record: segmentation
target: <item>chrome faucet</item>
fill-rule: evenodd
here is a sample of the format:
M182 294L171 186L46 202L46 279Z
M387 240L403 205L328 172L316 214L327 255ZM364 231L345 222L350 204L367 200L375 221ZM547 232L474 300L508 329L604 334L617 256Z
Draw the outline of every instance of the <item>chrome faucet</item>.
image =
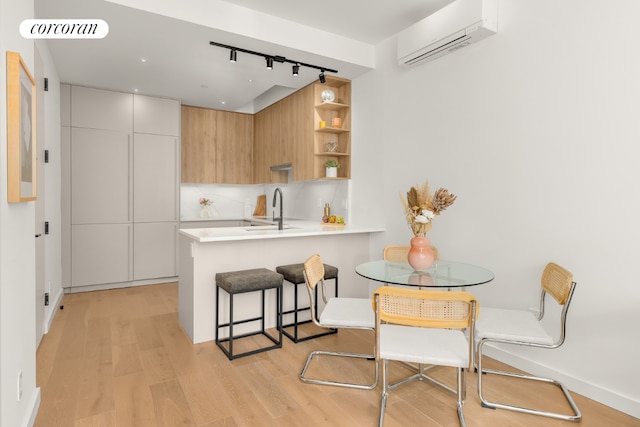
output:
M273 199L272 207L274 208L276 207L276 195L279 194L280 202L280 206L279 217L275 219L275 208L273 213L272 212L273 220L274 221L278 221L278 230L283 230L283 197L282 192L280 188L276 188L274 192Z

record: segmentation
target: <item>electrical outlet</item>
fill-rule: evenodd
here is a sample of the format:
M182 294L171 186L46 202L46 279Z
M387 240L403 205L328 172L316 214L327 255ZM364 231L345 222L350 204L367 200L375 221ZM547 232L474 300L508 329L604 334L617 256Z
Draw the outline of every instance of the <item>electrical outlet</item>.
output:
M17 383L17 399L18 403L21 399L23 394L23 375L21 369L18 374Z

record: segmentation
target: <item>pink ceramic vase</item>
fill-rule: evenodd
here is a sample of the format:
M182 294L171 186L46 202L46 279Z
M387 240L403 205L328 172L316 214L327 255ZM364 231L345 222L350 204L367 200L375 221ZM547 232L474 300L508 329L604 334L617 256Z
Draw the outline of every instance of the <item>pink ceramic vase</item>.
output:
M411 247L408 253L408 262L413 269L419 271L428 269L434 263L434 255L431 246L430 240L426 237L413 237L410 242L411 243Z

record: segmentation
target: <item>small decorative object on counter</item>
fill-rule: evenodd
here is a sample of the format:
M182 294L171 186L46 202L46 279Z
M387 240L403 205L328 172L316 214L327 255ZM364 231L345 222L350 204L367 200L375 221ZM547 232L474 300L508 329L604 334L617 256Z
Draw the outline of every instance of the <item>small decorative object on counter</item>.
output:
M408 262L414 269L419 271L428 269L432 264L434 259L434 255L431 246L430 240L426 237L426 233L432 229L432 221L434 217L453 204L457 196L450 193L447 189L441 188L437 190L434 195L430 192L428 183L426 180L425 183L417 187L411 187L410 191L407 193L406 200L401 195L401 199L406 215L406 220L412 231L414 236L411 240L411 248L408 255Z
M334 117L336 118L332 118L331 124L333 128L341 128L342 126L342 119L339 117Z
M328 218L331 214L330 211L330 207L329 203L325 203L324 210L324 216ZM326 220L325 222L327 222Z
M321 129L326 128L326 121L320 121L319 124L319 128Z
M340 166L337 160L327 160L325 163L326 173L326 177L329 178L336 178L337 176L337 168Z
M199 200L199 204L201 207L200 214L200 218L211 217L211 213L209 209L209 206L213 204L212 200L205 198L200 198Z

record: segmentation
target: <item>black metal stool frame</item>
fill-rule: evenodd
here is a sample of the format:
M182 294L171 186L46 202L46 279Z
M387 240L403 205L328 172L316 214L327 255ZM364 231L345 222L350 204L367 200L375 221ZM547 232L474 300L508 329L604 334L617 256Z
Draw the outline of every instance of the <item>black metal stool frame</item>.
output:
M298 321L298 313L302 311L307 311L311 309L308 307L298 308L298 286L306 284L305 282L297 283L290 282L285 279L284 281L294 285L294 308L291 310L283 311L281 315L294 314L294 319L293 323L283 325L283 334L295 343L305 341L319 337L337 333L339 329L332 328L326 331L300 338L298 336L298 326L304 324L312 322L312 320ZM334 296L338 297L338 276L332 279L335 280ZM315 297L315 306L316 320L320 321L317 317L318 310L317 303L317 287L315 290L316 299ZM293 335L284 329L288 328L293 326Z
M219 324L220 286L216 285L216 326L215 341L218 346L230 360L282 347L282 337L283 333L282 318L282 285L261 289L261 316L237 321L233 321L233 300L235 294L254 292L257 290L251 290L231 293L227 293L229 296L229 323ZM267 289L276 289L276 327L278 331L278 339L275 338L265 330L265 293ZM273 346L261 348L238 354L233 354L233 341L239 339L261 334L273 342ZM260 319L260 330L236 336L233 335L233 326L246 323L258 321ZM227 338L219 339L219 329L229 327L229 334ZM229 345L228 351L224 346L223 343L228 341Z

